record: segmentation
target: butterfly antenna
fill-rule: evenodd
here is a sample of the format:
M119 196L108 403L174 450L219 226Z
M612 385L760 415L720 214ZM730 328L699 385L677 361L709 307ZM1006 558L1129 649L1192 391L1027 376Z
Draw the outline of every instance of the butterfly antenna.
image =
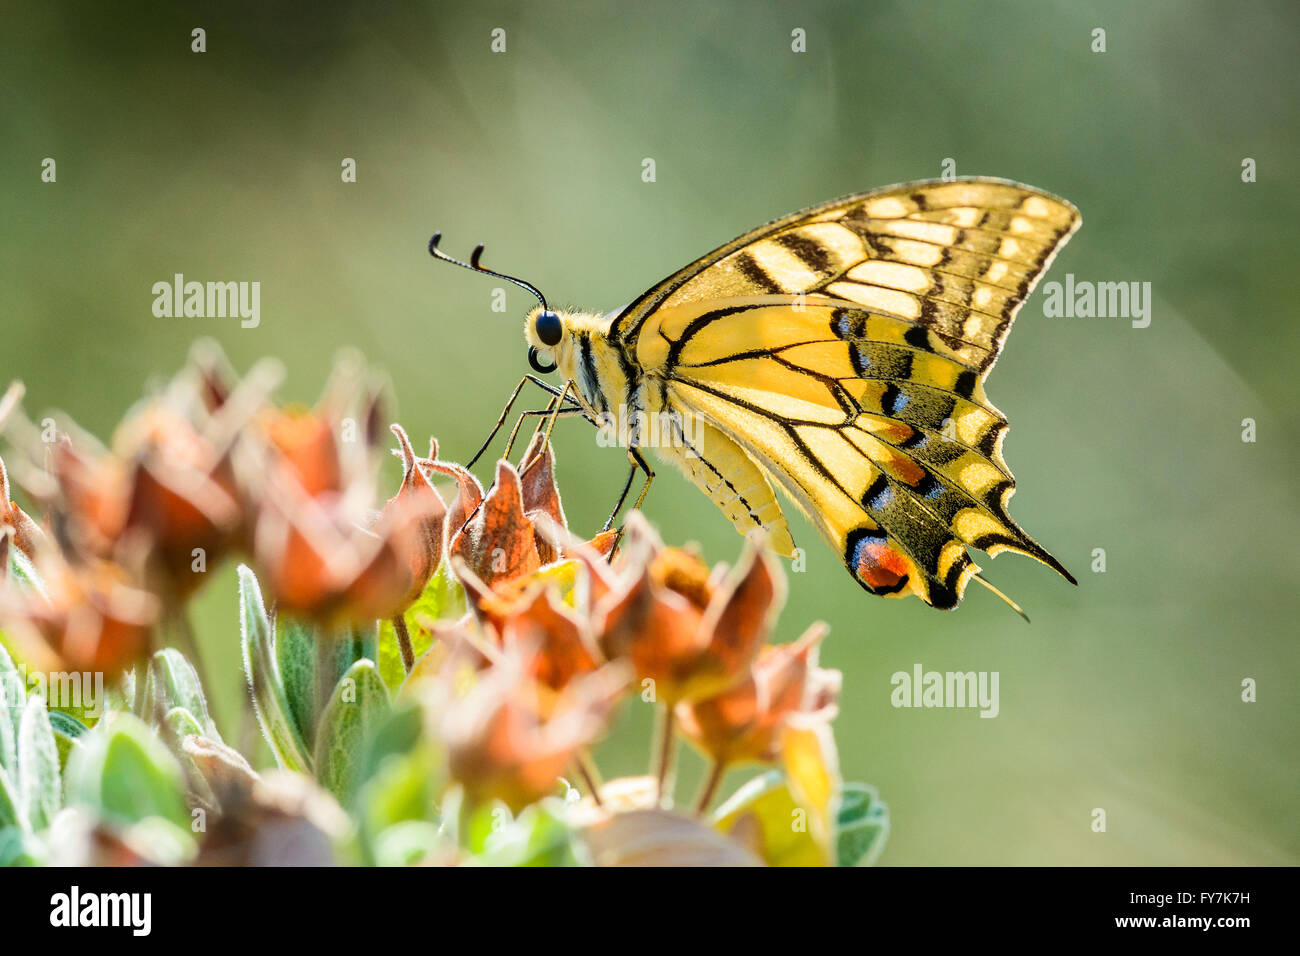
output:
M507 281L529 292L536 297L544 310L549 310L549 306L540 290L525 280L495 271L482 266L480 260L485 248L483 243L478 244L473 251L468 263L450 256L438 249L438 244L441 239L441 232L437 231L432 235L428 246L430 254L436 258L470 270L487 274Z
M1030 619L1023 609L998 588L992 584L980 574L976 573L974 577L979 583L991 591L998 597L1008 605L1028 623Z

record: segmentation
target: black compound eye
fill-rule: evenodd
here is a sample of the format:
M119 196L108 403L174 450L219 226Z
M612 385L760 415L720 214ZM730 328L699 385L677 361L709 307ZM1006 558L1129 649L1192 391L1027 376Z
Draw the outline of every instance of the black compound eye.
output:
M563 325L560 317L555 311L545 310L538 313L535 322L535 329L538 339L548 346L555 346L560 342L563 334Z

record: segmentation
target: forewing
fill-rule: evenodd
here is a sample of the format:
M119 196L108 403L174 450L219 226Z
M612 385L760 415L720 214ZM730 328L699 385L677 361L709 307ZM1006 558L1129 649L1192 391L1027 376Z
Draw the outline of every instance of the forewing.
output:
M611 339L632 345L643 333L646 321L660 310L739 297L773 295L819 295L849 301L872 311L891 314L934 332L965 366L984 373L994 363L1015 313L1057 251L1080 224L1079 212L1068 202L1033 188L1002 180L971 178L908 183L839 199L792 214L754 230L707 255L650 289L621 312L611 326Z

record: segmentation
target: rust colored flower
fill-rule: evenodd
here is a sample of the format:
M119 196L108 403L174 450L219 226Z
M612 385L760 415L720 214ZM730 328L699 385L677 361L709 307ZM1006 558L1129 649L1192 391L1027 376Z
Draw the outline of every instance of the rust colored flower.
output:
M603 661L586 617L576 612L559 599L556 586L542 573L534 576L527 590L521 596L508 596L491 590L458 559L453 559L453 568L464 585L470 605L480 623L490 628L504 648L530 652L525 660L529 677L558 692L577 677L597 670Z
M166 404L158 403L147 407L124 423L114 442L117 461L129 462L123 470L126 476L122 530L117 539L140 536L150 543L154 568L165 576L168 589L186 595L203 581L192 569L196 549L203 551L205 567L216 563L244 533L245 511L240 502L229 454L229 433L223 426L205 434ZM101 463L111 482L115 464Z
M548 695L530 676L525 652L512 649L484 670L444 665L429 689L432 697L428 711L433 722L433 730L446 746L450 773L462 786L471 805L498 798L515 812L551 792L580 749L592 743L602 731L627 679L621 667L607 666L574 680L557 695Z
M398 492L387 502L381 514L381 520L399 523L409 518L413 524L415 547L404 554L410 572L411 586L398 613L411 605L421 594L441 562L444 548L444 528L447 511L445 503L419 466L407 435L400 425L394 424L389 427L399 442L398 456L402 459L404 474ZM437 442L431 438L429 458L437 458Z
M166 407L155 405L143 409L122 425L111 452L84 438L79 444L65 437L52 448L51 469L60 491L50 506L65 532L67 545L81 555L121 561L122 552L146 546L150 553L149 576L159 594L169 597L187 595L203 581L192 569L196 549L203 554L204 566L219 559L236 538L243 515L233 492L233 479L225 456L183 419Z
M335 435L338 423L313 411L296 406L287 409L269 408L263 411L258 424L277 453L277 466L285 476L292 476L307 495L315 497L327 493L340 493L344 488L343 468Z
M594 612L599 644L607 659L630 661L639 680L653 680L658 698L670 706L684 700L695 700L716 695L742 679L771 630L774 618L783 600L784 582L767 553L751 538L736 569L724 579L685 551L664 548L642 516L634 511L627 521L627 557L632 576L600 600Z
M747 761L772 762L779 757L782 730L792 718L830 721L836 714L841 672L817 667L818 648L828 629L819 622L792 644L765 647L745 678L718 696L677 704L676 714L683 733L717 763L727 765Z
M261 489L262 509L257 522L254 551L279 608L334 625L391 618L401 613L418 597L441 559L445 504L421 473L404 432L394 425L406 471L401 488L376 517L368 509L372 484L369 478L356 477L343 492L326 489L313 496L301 481L288 476L298 465L278 461L276 474Z
M203 572L246 536L248 510L236 480L231 450L257 403L256 389L241 389L215 413L208 410L200 394L201 385L193 370L186 368L160 392L136 405L119 425L108 448L67 422L57 437L41 434L26 419L17 431L26 433L31 463L18 474L45 510L68 560L75 563L92 558L126 564L131 553L148 554L139 585L153 591L168 605L176 604L203 583Z
M459 559L479 578L490 587L500 582L533 574L542 566L542 557L537 545L537 535L533 524L525 514L520 475L507 461L497 463L496 481L484 497L474 477L460 468L463 474L456 474L461 492L453 509L452 535L449 546L450 554Z
M151 633L160 616L160 603L153 594L137 588L119 565L97 559L80 566L69 565L52 555L50 548L39 549L37 565L44 582L44 594L30 588L19 588L11 582L0 583L0 617L22 646L24 657L40 669L120 673L151 652Z
M283 408L266 405L260 409L253 425L271 452L261 464L270 469L274 480L299 487L309 498L346 493L372 480L373 456L381 434L382 388L368 380L364 365L357 356L344 352L337 361L322 395L313 408L296 405Z
M449 554L461 560L472 573L491 590L501 592L501 584L527 578L540 569L570 556L559 543L570 538L555 478L553 449L538 436L531 442L522 460L526 463L522 472L504 460L498 462L494 484L485 494L478 480L465 467L431 457L420 461L423 468L454 478L460 491L448 514ZM607 554L613 546L613 532L601 532L588 546ZM525 580L512 593L519 596L529 585Z

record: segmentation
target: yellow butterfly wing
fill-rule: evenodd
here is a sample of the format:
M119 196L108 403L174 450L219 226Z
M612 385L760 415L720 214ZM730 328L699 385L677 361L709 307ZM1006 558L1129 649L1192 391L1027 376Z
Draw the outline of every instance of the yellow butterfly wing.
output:
M836 201L778 220L717 250L648 292L617 316L610 333L642 371L661 408L702 418L745 453L807 513L862 585L878 595L914 593L936 607L954 607L976 568L965 551L968 545L990 552L1014 550L1042 561L1074 581L1065 569L1012 522L1005 508L1015 485L1000 452L1007 421L984 396L983 380L996 359L1018 306L1080 219L1072 205L1036 190L999 180L913 183Z
M767 477L749 452L705 416L678 402L670 409L674 414L668 419L675 433L656 447L660 456L676 464L694 484L712 500L742 534L761 529L767 533L771 546L780 556L793 557L794 545L786 520Z

